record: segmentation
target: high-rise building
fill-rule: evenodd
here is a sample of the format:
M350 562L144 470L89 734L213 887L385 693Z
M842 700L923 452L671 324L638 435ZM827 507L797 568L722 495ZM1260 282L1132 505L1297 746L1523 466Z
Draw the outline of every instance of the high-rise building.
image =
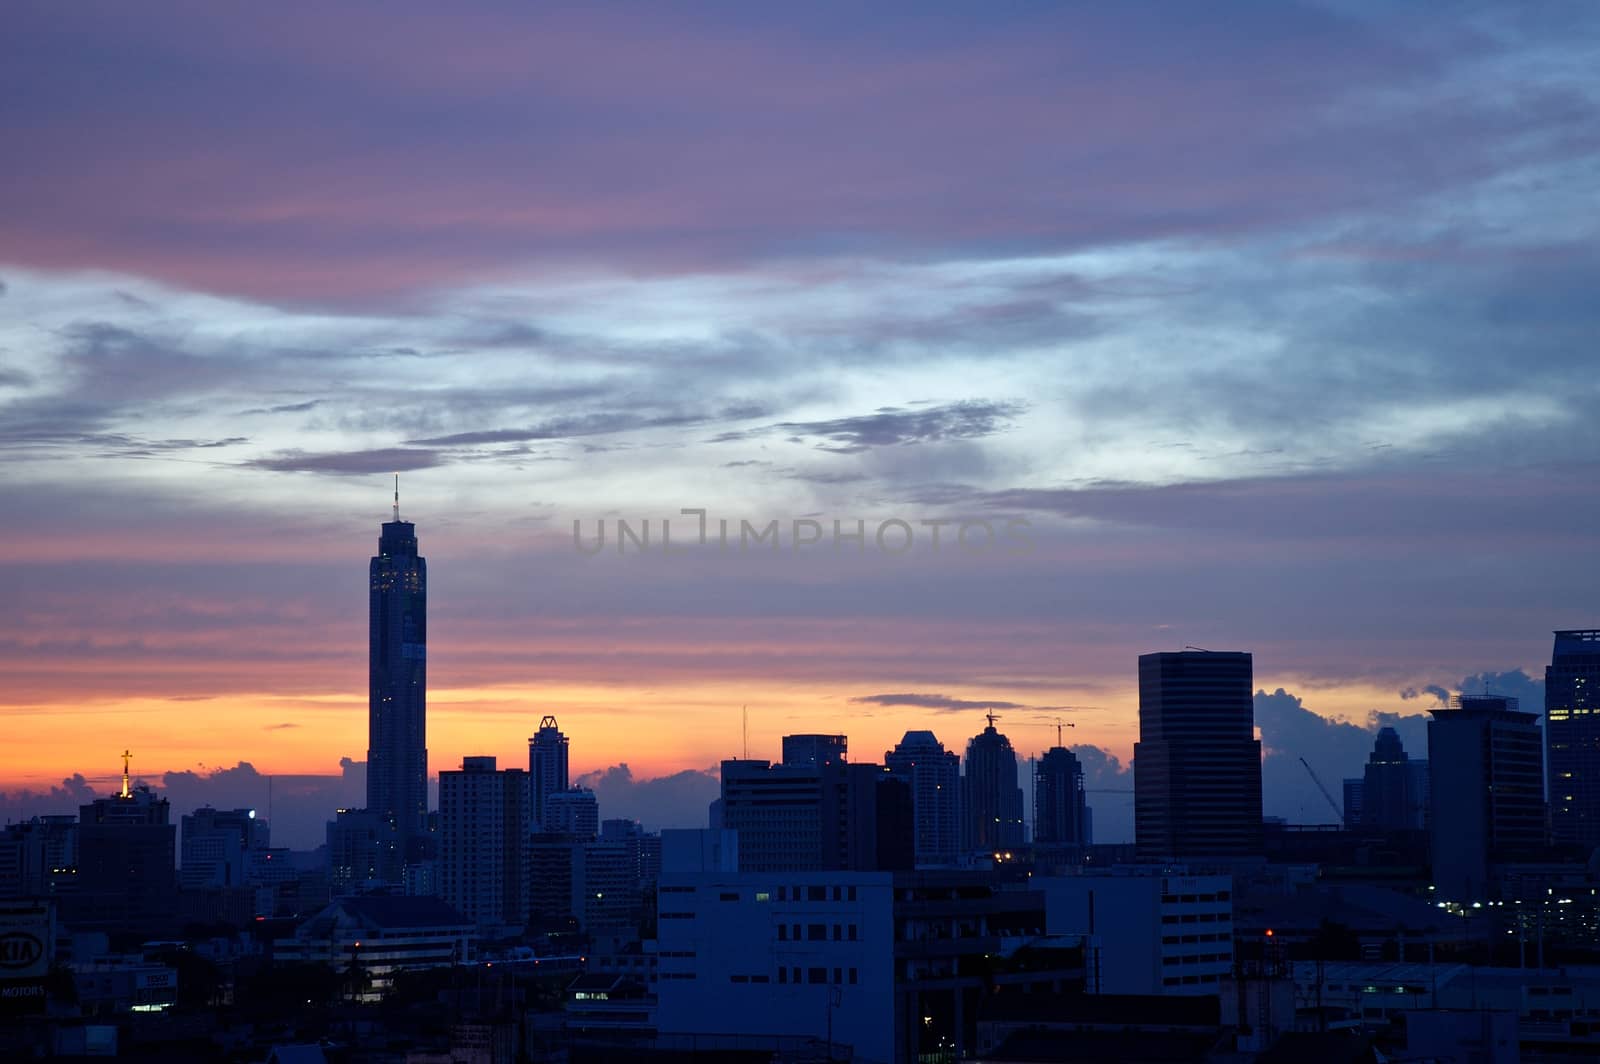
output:
M1346 787L1346 817L1352 826L1381 831L1420 831L1428 825L1428 761L1412 759L1408 756L1395 729L1387 726L1379 730L1361 780L1355 791L1358 798L1354 815L1350 810L1351 789Z
M1253 856L1263 853L1260 742L1254 738L1252 657L1248 652L1185 651L1144 654L1139 657L1139 739L1134 748L1136 853L1145 860Z
M269 848L270 836L267 822L257 817L254 809L219 810L209 807L203 807L181 818L180 849L181 855L179 881L184 888L237 887L245 884L248 853Z
M794 767L843 763L847 760L847 737L843 735L797 734L782 736L782 765Z
M598 835L600 822L598 802L593 790L582 787L574 787L549 794L545 798L543 831L564 835L583 841L593 840Z
M133 786L126 764L120 793L80 806L78 833L78 871L74 893L62 899L62 921L77 930L111 930L154 929L173 919L176 912L176 826L170 822L170 803L143 785Z
M386 818L372 811L340 809L326 827L329 867L329 889L333 897L366 892L386 883L393 885L394 880L385 879L384 866L391 863L397 848L395 826Z
M440 772L439 894L446 902L484 928L522 927L527 923L530 875L528 776L521 768L498 770L495 757L466 757L460 770Z
M377 554L369 563L369 739L367 773L367 809L395 826L393 846L380 857L380 874L386 882L400 883L406 861L421 856L415 852L426 840L427 803L426 692L426 562L419 553L414 524L400 520L397 487L393 521L383 524Z
M544 715L535 736L529 738L529 772L533 823L536 830L554 830L546 825L546 798L553 793L569 789L569 770L568 766L569 740L559 729L555 715Z
M794 766L773 765L763 760L732 760L722 762L721 827L738 832L740 870L769 872L841 869L878 870L908 869L914 865L914 818L911 788L880 765L835 763Z
M965 822L962 847L969 852L987 853L1013 849L1024 844L1023 795L1019 786L1017 760L1009 739L995 728L992 713L984 731L968 742L962 785L962 804Z
M1517 698L1488 695L1452 699L1452 708L1433 711L1428 726L1434 885L1441 899L1465 902L1490 898L1494 866L1503 862L1536 859L1545 843L1545 813L1542 742L1536 714L1520 712Z
M1082 767L1072 750L1057 745L1048 750L1036 763L1034 793L1034 842L1041 846L1088 846L1092 840Z
M891 774L908 782L912 790L915 825L914 852L917 866L955 865L961 848L960 757L955 751L947 751L931 731L908 731L893 750L885 753L884 762Z
M1600 846L1600 629L1556 631L1551 664L1546 668L1545 702L1552 830L1556 842L1580 846L1587 852Z

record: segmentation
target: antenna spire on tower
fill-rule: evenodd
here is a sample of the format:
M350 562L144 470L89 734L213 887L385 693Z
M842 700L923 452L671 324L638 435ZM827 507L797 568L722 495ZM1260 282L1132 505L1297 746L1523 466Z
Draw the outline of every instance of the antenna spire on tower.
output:
M125 799L131 798L130 771L131 753L125 749L124 753L121 755L124 761L124 767L120 797Z
M394 475L393 519L397 524L400 520L398 484L398 471Z

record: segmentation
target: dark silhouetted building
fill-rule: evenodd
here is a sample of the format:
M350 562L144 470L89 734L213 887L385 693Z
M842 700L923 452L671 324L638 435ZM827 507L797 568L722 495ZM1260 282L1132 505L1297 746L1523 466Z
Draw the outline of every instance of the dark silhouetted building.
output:
M1546 668L1545 698L1551 821L1554 841L1580 846L1589 851L1600 845L1600 630L1556 630L1551 664Z
M181 856L179 879L184 888L235 887L244 885L251 852L270 848L270 835L267 822L257 817L254 809L219 810L209 807L203 807L182 817L180 838Z
M1451 709L1434 710L1428 725L1431 779L1433 880L1441 900L1477 901L1491 896L1491 880L1496 864L1538 858L1546 840L1542 742L1535 714L1520 712L1516 698L1500 696L1461 697L1453 700Z
M847 737L843 735L797 734L782 736L782 764L791 767L844 763L847 759Z
M74 891L60 899L63 922L77 930L154 930L172 922L176 913L176 826L170 823L170 803L143 786L132 787L126 774L121 792L80 807L78 831L78 869Z
M329 854L329 889L333 897L368 891L375 887L392 881L385 878L383 865L391 860L396 848L394 825L387 818L367 810L342 810L336 810L336 819L327 823L326 837Z
M418 858L427 837L426 660L426 562L419 554L414 524L400 520L397 494L393 521L382 524L378 554L371 559L369 573L369 739L367 773L367 809L394 825L394 837L380 856L379 873L384 882L401 883L406 861Z
M1260 744L1254 737L1251 656L1248 652L1187 651L1144 654L1139 657L1139 739L1134 749L1136 851L1142 860L1256 856L1263 853Z
M582 787L574 787L551 793L545 796L543 831L563 835L582 841L593 840L598 835L600 824L600 813L597 798L592 790Z
M484 929L509 927L521 930L528 918L530 855L529 791L527 774L520 768L498 770L495 757L466 757L461 770L440 772L439 896Z
M1072 751L1064 747L1051 747L1036 763L1034 791L1034 842L1040 846L1087 846L1092 842L1082 766Z
M549 794L569 790L569 740L559 729L555 715L544 715L535 736L529 738L529 774L534 830L553 830L546 826L546 801Z
M894 750L886 752L883 762L892 775L907 782L911 788L915 821L914 854L918 866L955 865L961 848L960 757L953 751L947 751L931 731L908 731Z
M1409 758L1395 729L1387 726L1379 730L1360 781L1345 781L1346 821L1349 827L1389 832L1422 830L1428 824L1428 761Z
M721 827L737 831L741 871L888 870L910 869L915 861L912 787L879 765L834 763L791 766L753 760L731 760L722 762Z
M1009 739L994 728L994 716L990 714L986 729L969 741L964 764L962 803L965 823L963 847L965 851L986 853L1013 849L1024 844L1023 795L1019 786L1017 760Z

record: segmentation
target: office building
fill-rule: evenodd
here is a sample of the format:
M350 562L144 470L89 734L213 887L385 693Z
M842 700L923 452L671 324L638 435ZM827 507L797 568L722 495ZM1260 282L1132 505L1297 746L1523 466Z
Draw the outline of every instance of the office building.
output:
M1090 940L1087 983L1095 993L1115 995L1214 994L1233 968L1233 925L1232 878L1226 875L1174 875L1134 872L1033 878L1029 886L1044 893L1050 935L1084 935Z
M803 767L844 763L847 759L847 737L843 735L797 734L783 736L781 741L782 765L790 767Z
M559 729L555 715L544 715L535 736L529 738L529 773L533 822L536 830L548 831L553 830L546 825L546 799L550 794L569 790L569 740Z
M674 1037L725 1035L736 1048L798 1051L809 1048L821 1056L830 1031L840 1057L870 1060L894 1060L895 1011L894 890L892 874L864 872L676 875L663 879L658 897L657 1025L665 1046L675 1046Z
M271 842L266 820L257 817L254 809L219 810L209 807L203 807L181 818L179 839L181 856L179 875L180 885L188 889L237 887L245 884L248 855L254 851L267 849Z
M906 782L911 787L914 819L914 857L917 866L948 866L956 863L961 849L960 758L954 751L947 751L931 731L908 731L894 749L885 753L884 763L892 775Z
M1555 842L1581 847L1586 854L1600 846L1600 630L1568 630L1555 632L1552 660L1545 673L1545 707L1551 822Z
M281 964L321 964L342 973L361 973L359 1000L378 1001L392 986L397 973L449 967L472 961L473 922L437 898L375 894L337 899L298 926L292 937L274 942L274 961Z
M145 785L132 786L126 763L120 793L80 806L77 834L78 860L74 892L61 898L61 921L76 930L154 930L169 924L176 915L176 826L170 822L170 804Z
M466 757L460 770L440 772L438 888L439 897L484 930L525 927L528 917L530 861L530 805L527 773L519 768L498 770L495 757Z
M384 839L385 851L380 855L379 874L385 882L400 884L406 860L420 859L427 838L426 659L426 561L419 553L414 524L400 520L397 487L393 520L382 525L378 551L369 565L369 743L367 761L367 809L394 826L394 836Z
M1494 893L1493 876L1498 864L1539 858L1546 840L1542 742L1536 714L1521 712L1516 698L1488 695L1453 698L1451 708L1434 710L1428 728L1432 812L1431 831L1434 885L1440 899L1465 902L1491 899Z
M0 899L39 898L54 892L58 882L75 880L77 859L77 818L70 814L34 816L27 821L5 825L0 832Z
M831 763L785 766L757 760L730 760L722 763L721 827L738 832L741 871L793 871L839 869L877 870L910 869L914 864L914 815L911 788L880 765Z
M985 730L969 742L963 767L962 804L965 821L963 849L970 853L990 853L1014 850L1024 844L1023 795L1019 786L1017 760L1009 739L994 727L995 716L990 714Z
M1360 781L1346 781L1346 821L1352 827L1386 832L1423 830L1428 824L1428 761L1408 757L1395 728L1385 726L1379 730Z
M1047 751L1036 763L1034 791L1034 843L1042 847L1086 847L1092 842L1088 807L1086 801L1083 769L1076 756L1068 748L1057 746Z
M600 821L598 801L592 790L582 787L573 787L566 790L551 793L545 796L543 828L544 832L563 835L582 841L592 840L598 836Z
M1135 820L1136 848L1140 859L1159 861L1186 858L1227 858L1257 856L1262 853L1261 743L1254 738L1251 654L1189 650L1146 654L1139 657L1139 739L1134 748Z
M342 810L336 810L336 819L327 823L326 838L329 854L329 886L333 897L370 891L389 882L384 875L384 864L391 860L396 850L396 829L392 822L379 814L365 810Z

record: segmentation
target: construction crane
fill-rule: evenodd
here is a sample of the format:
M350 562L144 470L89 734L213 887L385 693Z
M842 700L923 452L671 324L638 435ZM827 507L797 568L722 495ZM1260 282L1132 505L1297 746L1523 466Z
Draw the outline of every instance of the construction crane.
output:
M1322 782L1306 759L1302 755L1299 759L1319 791L1336 815L1336 823L1344 824L1344 815L1342 809Z

